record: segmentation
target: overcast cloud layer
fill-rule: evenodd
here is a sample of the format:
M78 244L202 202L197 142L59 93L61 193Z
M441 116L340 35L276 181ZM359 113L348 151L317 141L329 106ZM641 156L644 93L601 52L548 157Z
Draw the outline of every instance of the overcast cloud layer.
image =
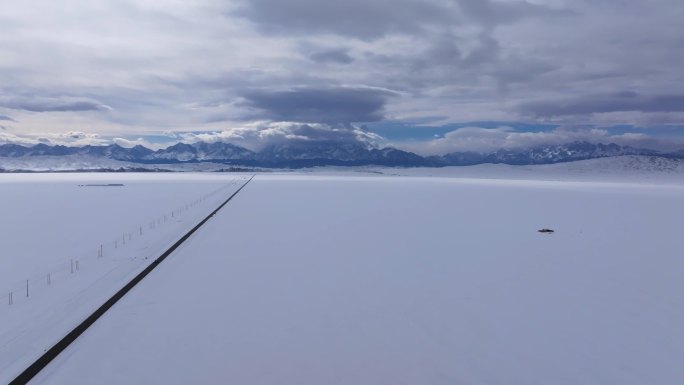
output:
M384 139L360 129L363 123L390 121L415 124L415 130L447 124L483 121L501 121L499 128L482 128L475 124L429 140L415 141L387 137L384 142L423 152L441 152L581 139L618 142L655 147L673 147L684 134L684 28L684 3L680 0L629 1L625 0L328 0L244 0L222 1L139 0L65 1L27 0L3 5L0 15L0 141L30 143L104 144L115 140L121 144L148 143L148 138L168 137L168 141L202 139L238 141L255 149L277 136L281 140L329 140L332 132L339 141L369 141L382 144ZM542 133L510 128L505 122L548 123L559 127ZM669 128L668 139L652 137L650 128ZM635 132L612 133L610 127L627 125Z

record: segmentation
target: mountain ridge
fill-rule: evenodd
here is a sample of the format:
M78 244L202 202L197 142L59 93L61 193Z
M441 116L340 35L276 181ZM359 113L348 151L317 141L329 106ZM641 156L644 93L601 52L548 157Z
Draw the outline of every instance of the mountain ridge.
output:
M298 168L324 166L362 166L369 165L407 167L429 167L464 166L488 163L518 165L553 164L581 160L628 155L637 155L684 159L684 150L667 152L623 146L613 143L604 144L578 141L564 144L546 145L522 149L502 149L486 152L454 152L439 156L421 156L411 152L390 147L378 148L360 143L295 143L272 145L257 152L226 142L210 142L178 143L163 149L155 150L139 145L128 148L115 144L95 146L91 145L76 147L41 144L26 146L15 144L0 144L0 158L24 158L39 156L84 156L143 164L163 164L212 162L230 165L272 168Z

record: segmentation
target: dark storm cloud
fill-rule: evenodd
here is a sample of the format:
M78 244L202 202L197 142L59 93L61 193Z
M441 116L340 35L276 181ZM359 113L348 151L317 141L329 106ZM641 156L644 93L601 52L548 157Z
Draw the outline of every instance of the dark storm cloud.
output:
M248 19L257 24L260 30L271 33L290 34L303 34L318 33L335 34L365 39L374 39L393 32L412 33L420 31L427 25L437 22L447 22L451 19L449 2L430 0L357 0L335 1L300 0L246 0L240 2L240 7L231 14Z
M65 112L70 111L74 112L95 111L109 110L110 108L98 102L89 100L49 98L9 98L11 99L0 100L0 106L11 109L28 111L33 112Z
M227 93L231 93L235 90L243 90L251 88L256 88L268 86L286 86L292 84L297 84L298 86L315 87L324 84L337 83L325 77L324 71L315 71L308 68L304 69L294 68L287 71L267 71L259 69L250 68L248 69L239 68L221 73L186 75L179 79L171 79L165 80L166 84L183 90L203 91L207 90L214 91L218 91L222 90ZM226 102L222 98L218 103ZM217 103L215 100L208 103Z
M319 63L328 63L349 64L353 62L354 58L348 54L348 50L344 49L331 49L327 50L321 50L316 52L310 53L308 57L312 60Z
M617 93L598 95L587 95L573 98L538 101L525 103L518 106L518 111L525 115L540 117L554 117L580 115L599 113L621 112L634 111L650 113L655 112L684 112L684 94L643 95L633 92L621 92Z
M469 0L354 0L342 2L323 2L315 0L298 0L285 2L277 0L240 1L240 6L231 14L248 19L266 36L273 34L303 38L335 36L370 41L384 37L405 36L415 40L413 46L389 50L371 50L361 53L367 60L361 63L354 61L356 65L367 65L360 70L380 71L371 85L389 88L424 92L426 87L441 87L476 81L485 83L487 78L495 79L499 92L507 90L508 84L528 82L558 67L530 51L520 55L514 50L503 48L494 32L497 26L507 26L526 19L545 19L551 21L559 17L577 14L573 11L525 1ZM308 58L319 63L335 63L350 64L353 59L345 49L306 54Z
M571 15L572 11L556 9L524 1L508 2L485 0L458 0L457 2L460 10L465 14L483 24L488 26L492 26L511 23L525 18L538 17L545 17Z
M555 9L525 1L507 2L487 0L355 0L328 2L316 0L243 0L231 14L253 21L263 32L283 34L304 34L321 33L341 35L364 39L375 39L391 33L405 33L412 34L424 32L436 26L452 26L476 22L488 28L501 24L511 23L526 17L568 15L569 11Z
M383 111L388 99L395 94L391 91L373 88L355 87L336 87L310 88L306 87L283 90L251 90L243 92L240 97L244 98L243 106L259 111L257 116L275 121L337 123L368 122L381 120L385 117Z

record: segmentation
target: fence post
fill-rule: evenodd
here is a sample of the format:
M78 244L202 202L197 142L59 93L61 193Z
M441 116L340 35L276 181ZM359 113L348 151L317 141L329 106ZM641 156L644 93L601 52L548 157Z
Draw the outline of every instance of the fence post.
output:
M71 274L75 273L74 272L74 264L73 259L71 259L70 264Z
M29 281L27 278L26 283L26 297L29 297Z

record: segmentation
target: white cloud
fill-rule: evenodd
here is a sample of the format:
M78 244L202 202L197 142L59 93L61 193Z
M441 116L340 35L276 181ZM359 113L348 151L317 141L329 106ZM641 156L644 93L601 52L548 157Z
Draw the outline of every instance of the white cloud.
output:
M511 149L528 148L545 145L568 143L576 141L586 141L596 143L615 143L621 145L668 150L681 149L684 145L684 140L660 139L640 133L610 134L607 129L561 127L551 131L537 132L518 131L510 127L504 127L495 128L467 127L454 130L441 137L424 141L400 142L390 144L396 147L424 155L441 155L453 152L488 152L500 149Z
M104 145L109 143L109 141L100 137L98 134L87 133L76 131L61 133L46 133L24 134L18 134L7 132L0 132L0 143L7 143L25 145L35 145L41 143L51 145L80 146L91 145Z
M178 140L173 140L173 138L169 136L169 140L164 142L152 142L142 137L134 139L130 139L118 137L111 138L111 143L116 144L122 147L131 148L139 145L145 147L149 149L156 150L166 148L178 142Z
M256 122L238 127L227 129L222 131L198 133L185 133L179 135L183 142L192 142L201 141L210 142L221 141L228 142L256 151L260 150L266 146L287 143L331 142L338 143L356 142L374 147L383 138L356 125L343 124L337 125L318 123L272 122Z

